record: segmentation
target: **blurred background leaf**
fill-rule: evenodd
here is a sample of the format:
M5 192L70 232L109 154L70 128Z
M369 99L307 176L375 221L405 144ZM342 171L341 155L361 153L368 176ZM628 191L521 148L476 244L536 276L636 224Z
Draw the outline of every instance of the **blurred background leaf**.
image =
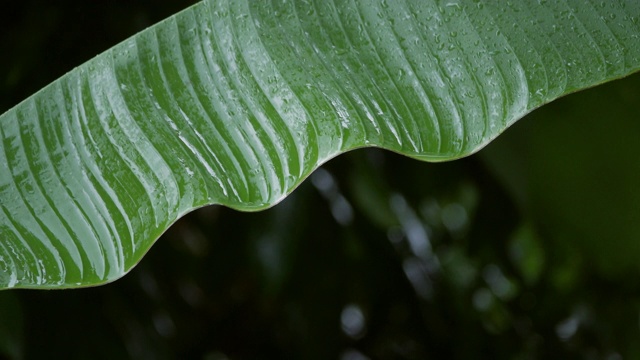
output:
M640 357L639 233L639 184L640 77L636 76L563 98L531 114L478 154L452 163L427 164L375 149L354 151L329 162L275 208L259 213L240 213L221 207L206 207L187 216L171 227L130 275L108 286L68 291L13 291L0 293L0 358L117 358L156 359L169 358L248 359L256 358L355 359L489 358L498 359L576 358L615 359ZM189 5L191 1L164 3L133 0L104 3L28 1L14 4L14 10L1 12L0 65L0 112L116 42Z

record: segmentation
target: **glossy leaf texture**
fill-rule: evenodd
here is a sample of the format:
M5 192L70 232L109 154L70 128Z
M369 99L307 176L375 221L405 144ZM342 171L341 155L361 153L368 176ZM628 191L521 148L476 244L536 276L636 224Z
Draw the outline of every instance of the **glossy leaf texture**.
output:
M131 269L165 230L182 215L201 206L215 203L250 212L275 205L321 164L343 152L366 146L377 146L423 160L442 162L474 153L531 110L565 94L627 75L640 68L640 3L635 0L599 1L566 1L364 0L336 1L314 0L274 1L220 0L204 1L136 35L68 73L0 117L0 287L57 288L95 285L115 280Z

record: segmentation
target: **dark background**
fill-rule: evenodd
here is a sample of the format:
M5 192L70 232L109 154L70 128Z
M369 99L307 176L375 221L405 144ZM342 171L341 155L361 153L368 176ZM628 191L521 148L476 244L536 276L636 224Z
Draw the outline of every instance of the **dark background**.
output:
M260 213L241 213L217 206L207 207L186 216L169 229L134 270L122 279L103 287L60 291L0 291L0 359L64 358L68 359L175 358L230 359L413 359L436 358L469 359L640 359L640 163L640 78L636 76L561 99L526 117L479 154L449 163L427 164L375 149L353 151L328 163L278 206ZM193 3L189 1L44 1L18 1L0 11L0 113L73 68L129 36Z

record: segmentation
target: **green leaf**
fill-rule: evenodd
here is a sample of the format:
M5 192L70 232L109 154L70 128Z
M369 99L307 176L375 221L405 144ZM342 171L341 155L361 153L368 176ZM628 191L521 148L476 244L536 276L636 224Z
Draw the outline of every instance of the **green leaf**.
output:
M249 211L263 209L278 203L318 166L339 154L363 146L378 146L422 160L441 161L463 157L480 149L526 113L562 95L627 75L640 69L640 4L635 0L600 2L518 0L510 2L456 1L252 1L204 1L128 39L62 77L0 117L0 287L66 287L95 285L115 280L131 269L166 228L187 212L210 203Z

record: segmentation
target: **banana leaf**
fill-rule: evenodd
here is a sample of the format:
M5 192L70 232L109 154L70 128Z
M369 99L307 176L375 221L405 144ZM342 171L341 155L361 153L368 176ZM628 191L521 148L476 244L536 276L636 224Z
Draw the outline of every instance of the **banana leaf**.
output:
M277 204L321 164L342 153L362 147L379 147L425 161L448 161L475 153L526 114L558 97L633 73L640 68L640 3L633 0L598 2L517 0L508 2L411 0L289 1L205 0L130 38L75 69L0 116L0 288L63 288L104 284L125 275L145 254L158 237L181 216L201 206L218 204L245 211L261 210Z

